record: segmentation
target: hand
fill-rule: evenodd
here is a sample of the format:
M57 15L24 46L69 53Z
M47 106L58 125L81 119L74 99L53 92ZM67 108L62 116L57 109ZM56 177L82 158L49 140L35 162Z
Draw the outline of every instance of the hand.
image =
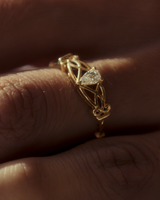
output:
M42 199L64 199L123 199L127 198L144 199L159 198L159 192L154 188L159 188L159 158L158 154L159 150L159 136L158 132L146 135L130 136L120 136L87 142L66 152L63 148L76 145L89 139L95 131L97 126L96 122L88 112L89 108L76 92L64 73L56 69L45 69L35 71L23 72L2 77L0 85L1 89L1 102L0 106L1 122L1 146L3 150L0 154L1 163L6 161L15 160L7 163L1 164L1 172L3 177L0 184L3 191L0 195L5 199ZM137 42L135 46L130 43L130 54L123 53L121 56L116 53L109 59L100 60L95 62L91 62L91 65L96 65L105 80L104 85L107 91L107 101L112 105L112 113L105 123L105 130L115 134L131 133L131 129L141 132L146 129L159 129L159 76L159 44L154 45L150 45L146 43L146 47L139 48L142 44ZM24 61L43 53L39 49L35 52L26 53L22 52ZM54 153L58 150L64 151L63 153L53 156L41 158L34 158L32 157ZM138 186L142 187L144 183L144 188L139 191L135 190ZM8 61L6 65L7 69L11 68ZM156 37L150 33L149 38ZM137 44L137 48L133 51L133 49ZM153 189L147 190L154 185ZM26 36L30 42L31 38ZM20 161L15 159L23 158ZM27 43L30 47L32 43ZM16 62L21 63L21 59ZM135 192L135 197L131 194ZM75 48L79 49L78 44ZM85 44L84 39L82 46ZM115 48L120 49L122 46ZM12 66L16 65L15 61ZM32 158L25 158L29 156ZM117 39L118 35L116 31Z

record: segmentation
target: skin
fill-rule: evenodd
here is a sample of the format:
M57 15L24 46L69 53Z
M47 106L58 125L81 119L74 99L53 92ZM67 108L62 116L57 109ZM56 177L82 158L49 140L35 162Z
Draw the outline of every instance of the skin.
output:
M160 194L160 132L160 87L160 81L159 77L160 71L160 30L159 25L160 21L159 10L160 4L158 0L136 1L119 0L111 1L59 1L43 0L39 1L23 0L15 0L9 1L1 0L0 5L0 45L1 76L0 81L0 179L0 199L9 200L37 200L51 199L62 200L129 200L160 200ZM92 66L96 66L104 80L103 84L107 92L107 102L112 105L111 116L105 120L105 130L107 137L98 140L93 138L97 128L97 122L89 112L89 107L81 98L69 80L67 75L58 69L51 69L47 68L49 61L69 52L78 53L81 59L85 59ZM30 64L30 66L14 69L24 64Z

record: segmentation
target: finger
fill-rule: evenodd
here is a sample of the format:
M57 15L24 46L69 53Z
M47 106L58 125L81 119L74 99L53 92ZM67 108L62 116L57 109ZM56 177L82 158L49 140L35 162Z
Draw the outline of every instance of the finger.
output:
M1 88L0 95L1 100L0 105L0 114L1 118L0 123L0 138L1 136L0 144L3 149L0 154L1 162L7 159L12 159L18 156L19 157L26 155L31 155L35 153L41 153L52 152L63 147L65 147L83 140L89 138L97 128L97 121L90 115L88 105L82 101L81 97L76 93L74 88L68 79L67 75L59 70L53 69L44 69L42 70L31 71L7 76L1 78L0 87ZM81 135L80 129L85 133ZM76 130L76 135L72 133ZM81 128L78 126L82 124Z
M3 150L0 153L1 162L10 159L34 155L41 155L47 153L52 153L63 148L79 143L92 137L97 130L97 122L89 112L89 107L81 98L69 80L66 74L56 69L44 69L35 71L15 74L1 78L0 88L1 86L0 96L1 100L0 105L0 114L1 118L0 125L0 145ZM159 46L143 50L122 58L108 60L98 61L91 64L97 67L101 74L104 80L104 85L107 92L107 103L111 104L112 109L110 117L105 120L104 130L109 134L117 133L116 130L121 129L123 135L125 129L135 129L135 131L144 129L152 129L159 128L160 110L159 99L160 101L159 77L156 75L159 74Z
M0 189L1 187L0 197L6 200L30 199L39 200L43 199L74 200L88 200L90 199L95 200L99 199L104 200L116 199L117 200L131 199L142 200L151 200L149 199L159 200L160 196L159 155L160 150L159 145L160 134L159 132L146 135L134 136L122 136L91 141L63 153L54 156L41 158L31 158L14 161L0 166Z
M0 35L0 53L1 71L7 70L30 62L38 58L46 57L52 55L56 56L60 54L64 54L69 51L81 53L83 55L87 55L91 57L106 55L111 55L116 52L127 51L141 45L155 41L159 38L159 22L160 16L159 9L160 5L159 1L153 1L147 0L144 6L143 0L136 0L133 5L128 1L102 1L78 1L74 2L70 0L68 1L58 1L54 0L50 1L15 0L11 1L1 0L0 5L1 12L0 21L1 26Z

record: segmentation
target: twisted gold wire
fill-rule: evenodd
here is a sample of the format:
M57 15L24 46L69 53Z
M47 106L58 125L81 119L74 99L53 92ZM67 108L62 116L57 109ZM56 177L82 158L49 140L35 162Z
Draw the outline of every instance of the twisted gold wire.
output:
M106 101L105 90L102 84L103 81L101 80L97 83L95 89L94 89L89 85L81 85L81 81L80 80L82 76L83 73L88 71L92 68L91 67L82 61L81 61L77 55L68 54L64 56L59 58L58 61L61 67L61 70L65 72L68 72L68 75L73 83L78 86L78 91L88 104L92 107L93 113L93 114L99 122L99 132L95 133L96 137L99 138L104 137L105 135L102 131L104 124L104 119L108 117L110 114L111 106L104 101ZM73 71L75 69L79 70L78 71L77 76L75 75ZM86 93L89 92L93 94L93 99ZM51 62L49 66L52 67L54 66L53 62Z

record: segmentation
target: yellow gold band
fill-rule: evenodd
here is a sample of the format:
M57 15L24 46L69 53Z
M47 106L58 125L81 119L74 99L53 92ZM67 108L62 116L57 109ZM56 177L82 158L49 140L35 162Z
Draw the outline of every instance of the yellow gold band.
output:
M95 68L95 67L91 68L90 66L85 63L81 61L77 55L68 54L61 57L58 60L58 64L60 64L61 68L62 71L67 72L70 79L72 83L76 86L79 93L92 108L93 112L94 117L95 116L99 123L99 132L95 133L95 136L98 138L104 137L105 135L102 131L104 124L104 119L108 117L110 115L110 111L111 107L110 105L106 103L105 89L102 85L103 79L102 81L101 76L99 72ZM52 61L48 66L53 67L54 63Z

